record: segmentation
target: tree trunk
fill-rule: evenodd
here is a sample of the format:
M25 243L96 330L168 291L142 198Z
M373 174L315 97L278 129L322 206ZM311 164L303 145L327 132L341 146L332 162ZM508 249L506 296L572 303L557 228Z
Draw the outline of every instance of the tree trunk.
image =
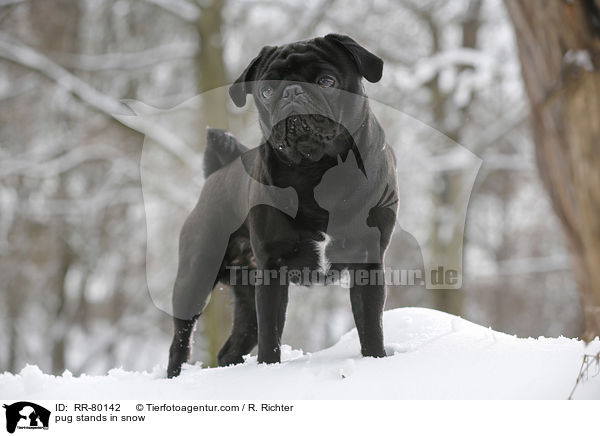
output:
M439 175L439 181L442 187L442 192L434 194L433 202L436 211L431 233L432 245L437 254L436 258L443 259L442 265L447 269L459 269L458 266L462 264L462 259L457 259L455 254L463 252L459 248L464 236L462 227L453 224L452 234L448 237L441 228L445 223L439 217L443 210L454 210L460 202L464 184L463 178L460 173L447 172ZM440 89L438 73L429 84L434 99L433 103L435 124L443 133L454 141L460 142L460 126L451 131L443 129L449 114L447 112L448 100L452 98L452 94L446 94ZM463 315L464 309L464 292L460 289L437 289L428 291L432 305L435 309L459 316ZM478 32L481 25L481 0L471 0L462 22L462 47L474 49L477 45ZM433 19L430 25L435 43L435 52L441 52L441 36L439 30L433 31ZM467 104L462 108L461 115L463 120L468 119ZM472 68L472 66L462 65L459 70Z
M585 330L584 337L587 341L600 334L600 154L598 150L600 139L600 0L556 1L534 0L505 0L515 30L524 80L531 107L531 119L539 171L544 184L550 195L554 209L564 228L584 311Z
M66 276L75 258L67 241L70 229L66 216L58 215L49 219L47 223L47 231L51 234L49 245L45 248L52 273L47 285L47 291L52 294L43 298L52 302L52 306L47 308L49 316L48 339L50 346L50 357L51 373L60 375L66 368L66 354L69 344L68 336L70 328L66 310L68 303L65 286ZM41 2L32 2L28 12L30 22L38 39L36 49L44 53L52 52L77 53L79 46L79 29L82 11L79 3L71 0L54 0ZM57 178L58 189L56 195L57 200L67 198L66 187L68 183L68 174L59 174ZM57 118L71 120L66 115L60 114ZM65 144L66 149L70 144Z
M198 86L199 91L202 95L202 114L199 125L202 147L204 148L207 126L228 129L228 121L227 100L219 93L209 91L226 85L227 81L222 44L223 37L221 28L222 22L222 11L226 0L215 0L203 6L197 23L197 27L200 39L200 50L196 61ZM216 366L218 351L228 337L232 322L231 311L229 305L230 299L221 286L216 288L213 292L202 317L203 332L206 343L207 358L204 362L209 366Z
M200 127L203 145L206 126L228 129L227 102L217 93L207 91L227 85L228 81L224 63L222 25L222 11L226 0L214 0L207 6L202 7L201 13L197 23L197 27L200 40L200 50L196 59L198 88L199 92L202 93L202 101L203 109Z

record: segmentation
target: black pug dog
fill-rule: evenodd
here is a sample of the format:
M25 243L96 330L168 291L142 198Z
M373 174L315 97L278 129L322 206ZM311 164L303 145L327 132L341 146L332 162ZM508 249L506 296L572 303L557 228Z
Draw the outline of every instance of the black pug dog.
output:
M276 47L265 46L230 88L230 96L238 107L245 106L246 94L252 94L259 113L259 123L264 139L260 146L249 150L226 132L209 128L204 160L206 180L198 203L183 226L180 237L179 266L173 294L174 336L170 349L168 377L178 376L182 365L189 358L191 334L213 288L219 282L232 286L235 298L234 323L231 334L217 356L220 366L238 363L258 344L258 361L262 363L280 362L280 342L285 320L289 281L307 285L314 284L316 277L349 277L352 309L359 336L362 356L385 357L382 322L385 293L383 258L394 228L398 204L395 158L390 148L386 146L383 131L370 109L362 85L362 78L375 83L382 77L383 61L347 36L331 34L326 36ZM248 282L248 270L255 281Z

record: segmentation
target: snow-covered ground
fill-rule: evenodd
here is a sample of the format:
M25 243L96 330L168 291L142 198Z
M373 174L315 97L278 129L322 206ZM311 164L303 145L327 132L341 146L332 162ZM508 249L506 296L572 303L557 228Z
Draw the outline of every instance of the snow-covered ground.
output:
M104 376L88 376L74 377L67 372L59 377L44 374L35 366L27 366L18 374L0 374L0 398L5 399L33 400L48 399L370 399L566 399L572 390L579 372L584 354L596 354L600 349L600 341L596 339L586 347L582 341L565 338L518 338L491 330L445 313L419 308L406 308L385 312L384 325L388 357L381 359L360 357L357 333L355 329L343 336L336 345L316 353L307 353L284 346L282 352L282 364L257 366L256 357L249 357L245 363L233 367L204 369L199 365L187 365L178 379L167 380L164 366L157 366L150 372L130 372L115 368ZM589 379L578 386L574 398L600 398L600 375L594 377L597 367L590 370Z

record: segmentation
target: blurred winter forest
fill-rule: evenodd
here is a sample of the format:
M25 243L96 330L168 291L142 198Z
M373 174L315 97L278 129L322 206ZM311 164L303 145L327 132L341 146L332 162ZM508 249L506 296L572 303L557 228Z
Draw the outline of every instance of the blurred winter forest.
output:
M537 170L527 100L513 27L504 3L498 0L375 0L371 1L309 0L0 0L0 370L18 371L27 363L37 363L45 372L101 373L110 368L143 369L166 363L171 331L170 317L152 303L148 288L162 283L147 283L146 266L172 268L177 262L170 256L147 258L147 238L171 238L172 232L158 231L181 221L197 197L202 181L201 158L205 125L226 127L252 108L240 111L219 94L207 93L198 120L190 119L179 129L177 116L172 128L132 115L122 100L134 100L150 108L171 109L206 91L230 84L264 45L275 45L334 32L348 34L385 60L383 81L365 86L371 98L419 120L479 156L483 161L472 191L464 232L448 227L442 218L456 205L462 183L451 163L438 171L417 201L399 202L403 212L441 255L452 255L464 235L462 290L428 290L421 286L397 286L388 288L387 307L420 306L444 310L497 330L522 336L580 336L583 331L582 312L563 234ZM331 344L353 325L347 289L292 289L283 342L310 352ZM215 292L195 334L194 360L210 364L229 332L231 320L229 293L225 289ZM412 267L415 244L399 225L386 259L386 265ZM159 208L157 228L150 229L141 178L142 147L152 156L152 208Z

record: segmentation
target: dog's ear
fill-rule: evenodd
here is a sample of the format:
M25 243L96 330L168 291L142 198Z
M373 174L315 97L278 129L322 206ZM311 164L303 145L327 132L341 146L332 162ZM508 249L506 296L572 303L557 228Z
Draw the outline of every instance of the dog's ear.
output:
M277 48L270 46L263 47L258 56L255 57L241 74L229 88L229 94L234 103L238 107L243 107L246 103L246 95L252 93L253 89L252 90L253 83L256 79L256 70L262 60L270 55Z
M324 38L329 41L333 42L340 46L351 55L354 60L361 75L370 82L377 82L382 78L383 60L363 47L354 40L346 35L332 34L327 34Z

